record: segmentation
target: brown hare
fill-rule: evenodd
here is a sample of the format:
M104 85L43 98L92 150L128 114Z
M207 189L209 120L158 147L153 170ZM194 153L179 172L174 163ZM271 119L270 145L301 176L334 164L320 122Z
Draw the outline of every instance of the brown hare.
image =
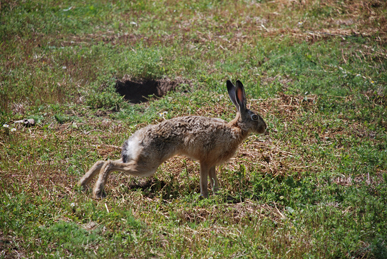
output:
M236 81L236 87L227 79L227 87L230 99L235 105L237 110L236 117L228 123L218 118L210 118L198 116L191 116L179 117L164 121L156 125L150 125L137 131L127 140L123 143L121 159L113 161L98 161L93 166L78 182L78 186L84 186L99 172L99 176L93 190L93 197L98 199L103 197L103 192L104 186L110 173L114 171L120 171L136 176L145 177L153 175L156 171L159 165L171 157L179 154L187 156L200 162L200 192L203 197L208 197L208 177L209 177L215 193L218 190L219 186L214 167L230 159L236 151L239 145L251 132L260 133L264 133L266 129L266 124L260 115L246 108L246 100L244 87L240 81Z

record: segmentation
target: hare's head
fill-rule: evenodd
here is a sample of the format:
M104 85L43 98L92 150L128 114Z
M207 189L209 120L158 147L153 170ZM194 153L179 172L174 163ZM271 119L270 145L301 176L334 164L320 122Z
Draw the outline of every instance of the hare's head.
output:
M246 108L246 100L244 87L242 83L238 80L236 82L236 86L233 85L230 80L227 80L227 87L229 95L231 100L235 105L239 115L238 121L238 125L244 130L251 132L260 133L264 133L267 127L265 122L259 114L252 111Z

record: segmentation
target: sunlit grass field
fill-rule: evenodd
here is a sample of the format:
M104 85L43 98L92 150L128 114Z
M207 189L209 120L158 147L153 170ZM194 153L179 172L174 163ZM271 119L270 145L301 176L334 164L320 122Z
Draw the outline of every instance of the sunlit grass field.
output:
M68 257L87 258L387 258L387 3L382 0L347 0L165 1L6 1L0 4L0 258ZM119 159L122 143L139 128L178 116L197 115L232 120L236 109L228 98L226 83L227 79L242 81L246 89L249 108L260 113L268 125L268 135L251 135L242 145L234 158L217 168L221 189L218 194L202 200L199 188L199 164L186 157L178 156L162 164L153 177L138 178L120 173L112 173L105 188L106 199L93 200L91 189L82 190L76 186L77 181L97 160ZM153 82L174 89L163 96L145 96L146 101L138 103L119 93L118 88L128 82L145 83ZM34 119L34 125L24 124L23 119Z

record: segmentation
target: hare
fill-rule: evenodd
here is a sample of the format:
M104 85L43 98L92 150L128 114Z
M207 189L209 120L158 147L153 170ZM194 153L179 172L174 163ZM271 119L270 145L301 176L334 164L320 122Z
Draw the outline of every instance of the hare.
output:
M260 115L246 108L246 100L244 87L240 81L236 81L236 87L227 79L227 87L230 99L235 105L237 110L236 117L228 123L218 118L210 118L198 116L191 116L179 117L164 121L156 125L150 125L135 132L129 139L124 142L122 149L121 159L113 161L97 161L90 170L79 180L78 185L84 187L99 171L99 177L93 189L93 197L99 199L103 197L103 189L109 175L112 171L120 171L136 176L145 177L153 175L156 171L159 165L171 157L178 154L185 155L200 162L200 188L201 196L208 198L208 175L215 193L219 188L219 184L215 171L215 166L220 164L230 159L236 151L239 145L251 132L260 133L265 133L267 125Z

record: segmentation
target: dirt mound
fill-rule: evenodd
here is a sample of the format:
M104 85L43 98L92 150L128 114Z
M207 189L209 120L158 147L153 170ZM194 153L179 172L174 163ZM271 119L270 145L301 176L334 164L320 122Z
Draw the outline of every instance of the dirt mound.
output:
M138 103L145 102L149 100L149 96L153 96L160 97L164 96L167 92L176 90L180 85L190 86L190 81L178 78L174 80L167 78L156 80L149 80L145 79L133 80L125 78L116 82L116 91L123 96L127 100L132 103Z

